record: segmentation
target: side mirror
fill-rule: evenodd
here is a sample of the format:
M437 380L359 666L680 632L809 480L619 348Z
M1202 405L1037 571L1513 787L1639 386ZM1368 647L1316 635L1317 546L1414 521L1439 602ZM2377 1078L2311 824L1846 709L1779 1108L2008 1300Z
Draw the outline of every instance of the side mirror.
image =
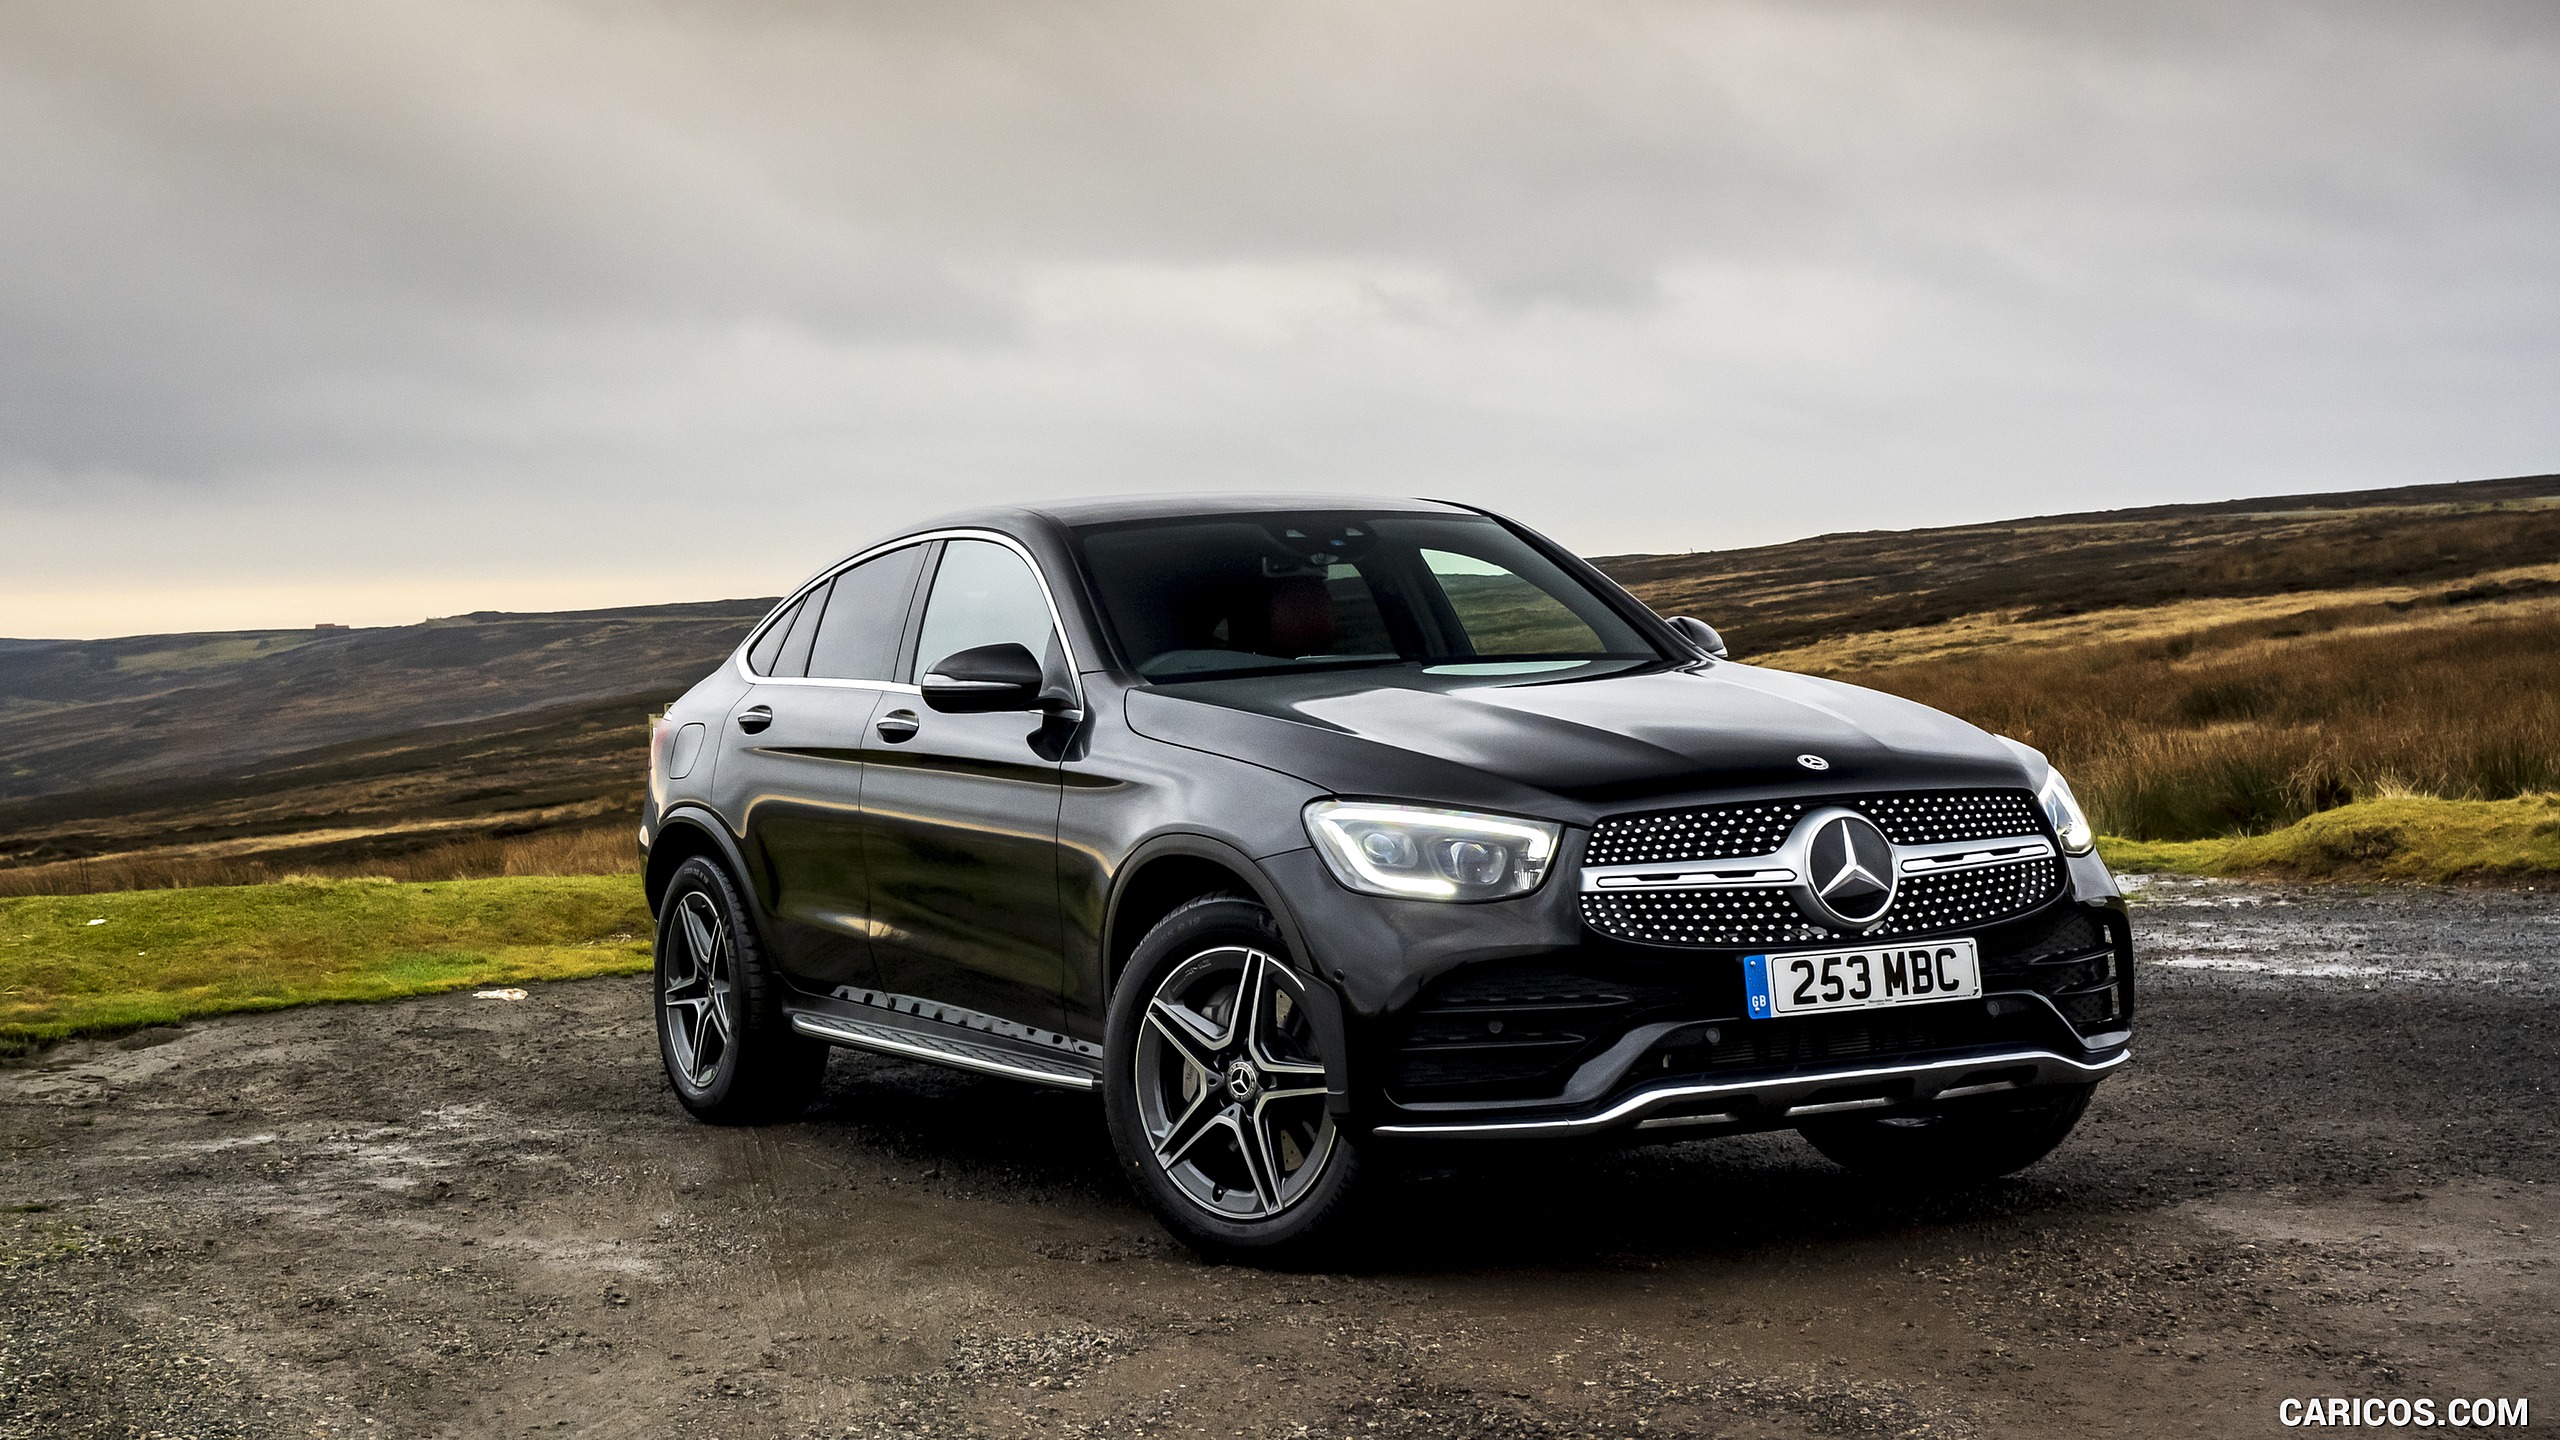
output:
M1719 633L1705 622L1690 616L1676 616L1667 622L1676 633L1707 657L1720 660L1728 658L1727 648Z
M926 705L937 711L956 714L1025 711L1043 708L1044 677L1041 662L1023 645L1008 642L971 648L943 658L922 677L921 688Z

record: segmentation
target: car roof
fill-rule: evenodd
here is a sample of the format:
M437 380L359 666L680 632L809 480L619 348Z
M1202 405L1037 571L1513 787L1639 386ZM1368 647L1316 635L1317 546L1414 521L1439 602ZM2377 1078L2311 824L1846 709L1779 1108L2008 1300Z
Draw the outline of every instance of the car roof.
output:
M855 556L892 545L906 538L943 530L984 528L1026 537L1041 530L1123 522L1275 512L1294 513L1345 511L1461 515L1482 513L1454 503L1407 497L1296 492L1172 492L1168 493L1071 498L1028 505L978 507L937 516L909 525L838 557L808 577L814 580L836 569Z
M1191 492L1077 498L1024 506L1025 510L1071 527L1124 521L1200 517L1247 513L1333 511L1381 511L1453 514L1471 513L1465 507L1427 499L1349 494L1272 492L1258 493Z

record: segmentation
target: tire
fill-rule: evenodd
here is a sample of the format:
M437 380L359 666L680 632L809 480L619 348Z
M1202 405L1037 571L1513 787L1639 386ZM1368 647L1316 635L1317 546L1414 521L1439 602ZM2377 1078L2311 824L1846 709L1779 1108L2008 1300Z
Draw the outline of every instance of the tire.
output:
M1109 1131L1129 1181L1170 1232L1208 1259L1273 1265L1301 1263L1329 1252L1354 1212L1365 1171L1359 1140L1329 1114L1320 1041L1299 997L1318 981L1297 971L1269 911L1253 900L1210 896L1182 905L1156 924L1139 943L1115 990L1107 1019L1103 1091Z
M820 1087L829 1047L794 1032L781 1005L781 983L765 959L742 895L723 867L705 857L693 857L677 868L661 901L655 948L655 1010L662 1064L679 1101L698 1119L717 1124L754 1124L789 1118L805 1109Z
M1932 1114L1875 1118L1849 1117L1812 1122L1799 1127L1799 1133L1828 1159L1860 1174L1927 1184L1954 1185L1991 1179L2021 1170L2046 1156L2070 1134L2090 1103L2095 1086L2079 1086L2026 1097L1953 1105Z

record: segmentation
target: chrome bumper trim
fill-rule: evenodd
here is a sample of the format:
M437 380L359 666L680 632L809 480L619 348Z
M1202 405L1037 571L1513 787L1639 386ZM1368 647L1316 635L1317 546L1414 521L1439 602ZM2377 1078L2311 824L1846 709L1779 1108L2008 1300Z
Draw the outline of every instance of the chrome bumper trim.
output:
M1092 1090L1099 1084L1099 1075L1064 1062L1051 1064L957 1039L928 1036L859 1021L802 1013L791 1016L794 1028L803 1034L835 1044L1073 1090Z
M2084 1084L2096 1081L2131 1059L2129 1049L2097 1063L2082 1063L2048 1051L2020 1050L1906 1065L1769 1077L1719 1083L1666 1086L1639 1092L1595 1114L1551 1119L1380 1125L1376 1134L1419 1137L1534 1137L1588 1134L1625 1125L1640 1129L1741 1122L1742 1115L1779 1119L1934 1100L2039 1084ZM1814 1097L1845 1085L1910 1080L1910 1097L1860 1097L1839 1101L1820 1101ZM1673 1104L1706 1100L1742 1102L1713 1115L1645 1118L1648 1113ZM2035 1066L2033 1079L1974 1079L1986 1072L2015 1070Z

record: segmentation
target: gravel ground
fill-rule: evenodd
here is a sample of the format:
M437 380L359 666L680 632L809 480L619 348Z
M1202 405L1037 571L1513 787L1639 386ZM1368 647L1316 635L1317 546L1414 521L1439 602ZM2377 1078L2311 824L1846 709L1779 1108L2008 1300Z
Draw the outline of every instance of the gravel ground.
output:
M2547 1428L2560 1401L2560 1283L2554 1276L2560 902L2534 892L2312 891L2165 881L2141 892L2147 989L2136 1057L2062 1151L2016 1179L1935 1197L1860 1185L1789 1135L1467 1166L1400 1187L1343 1273L1277 1274L1202 1265L1162 1236L1117 1180L1090 1100L844 1054L809 1120L761 1130L713 1130L684 1118L658 1076L642 981L537 986L523 1002L451 998L282 1012L61 1047L0 1073L0 1436L528 1435L1381 1437L2275 1435L2283 1396L2529 1397Z

